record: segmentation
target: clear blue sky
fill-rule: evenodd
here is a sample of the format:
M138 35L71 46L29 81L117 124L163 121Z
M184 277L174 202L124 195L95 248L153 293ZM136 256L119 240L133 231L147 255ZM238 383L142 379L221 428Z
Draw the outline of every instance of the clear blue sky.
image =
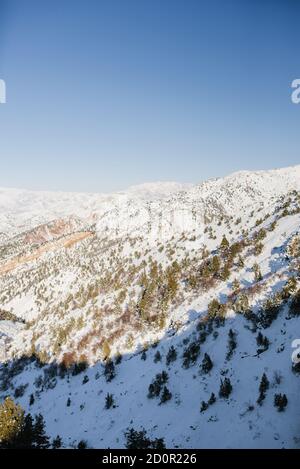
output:
M209 177L221 176L236 170L280 167L299 163L300 131L300 107L292 104L290 99L292 79L300 78L299 46L300 42L300 2L293 0L11 0L0 0L0 77L7 83L7 104L0 106L0 186L55 190L100 191L115 190L146 181L171 180L198 182Z

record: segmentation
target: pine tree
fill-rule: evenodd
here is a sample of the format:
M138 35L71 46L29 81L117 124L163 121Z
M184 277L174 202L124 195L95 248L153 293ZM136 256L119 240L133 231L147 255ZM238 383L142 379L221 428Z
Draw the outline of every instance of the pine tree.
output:
M300 288L294 295L291 301L290 308L290 315L294 317L296 317L300 316Z
M166 371L164 369L161 373L161 374L156 375L156 379L162 384L164 384L168 382L169 377Z
M297 281L295 277L291 277L287 282L285 286L283 287L281 295L282 297L282 299L286 300L290 298L292 294L296 291L297 285Z
M148 392L148 398L152 399L150 398L158 397L160 393L161 389L161 386L156 380L149 385Z
M211 269L213 273L214 274L218 274L220 270L220 260L218 256L216 255L214 256L213 257L211 263Z
M208 401L209 402L202 401L201 405L200 412L203 412L207 410L209 406L214 404L216 402L216 398L214 393L211 393L211 395Z
M167 366L172 362L176 361L177 357L177 352L173 345L171 346L167 354L166 358L166 362Z
M222 271L221 275L221 279L224 281L226 281L230 276L230 269L228 263L225 263L225 264Z
M221 252L222 250L223 252L227 250L229 247L229 243L225 235L224 234L220 245Z
M263 340L263 335L259 330L258 336L257 334L256 341L258 346L262 346Z
M235 294L237 294L237 292L238 292L240 288L240 284L238 280L237 279L233 279L235 280L232 283L232 289Z
M161 404L166 402L170 400L172 398L172 394L171 393L166 386L164 386L163 391L161 396L161 400L160 402Z
M34 400L34 396L32 393L30 396L29 404L31 407L34 403L35 399Z
M208 373L212 368L213 367L213 363L210 357L206 352L202 361L202 370L204 373Z
M211 318L213 318L218 315L223 316L224 314L225 308L224 310L224 305L220 304L218 300L217 299L213 299L208 305L208 316Z
M237 346L236 337L236 333L231 329L230 328L228 335L228 349L226 357L228 361L232 356L233 352L236 348Z
M269 381L265 373L263 373L259 387L259 391L260 393L264 393L268 390L269 386Z
M18 405L8 396L0 406L0 446L5 447L13 446L14 442L18 436L22 429L24 422L24 412L22 408Z
M83 379L82 384L86 384L89 380L88 376L86 374Z
M49 448L49 438L46 434L45 431L45 424L43 416L39 414L35 417L34 430L34 447L38 449L45 449Z
M211 395L208 401L208 404L211 405L215 403L216 402L216 398L214 393L211 393Z
M110 409L111 407L115 407L114 402L113 394L107 393L105 400L105 407L106 409Z
M275 394L274 399L274 406L277 407L280 412L284 410L287 405L288 402L287 398L285 394Z
M195 363L197 359L200 352L200 346L198 342L193 342L184 350L183 357L183 366L184 368L188 368Z
M225 378L224 381L221 378L219 394L220 396L221 397L228 398L232 391L232 386L229 378Z
M262 280L262 274L259 266L256 262L253 266L253 270L256 283L257 282L258 282Z
M200 412L202 413L208 409L208 404L204 401L202 401L201 404Z
M152 449L161 450L165 449L165 444L163 438L157 438L151 441L148 437L145 429L137 431L131 428L125 432L126 444L126 449Z
M27 414L25 417L21 432L19 433L18 438L15 446L21 449L27 449L34 448L34 426L33 419L31 415L32 414Z
M266 391L268 390L269 386L269 381L265 373L263 373L259 387L259 396L257 400L258 405L262 405L262 403L266 396Z
M105 367L104 374L107 382L109 382L113 380L116 375L115 366L113 361L112 360L108 360L105 365Z
M265 336L260 332L259 332L256 338L257 345L260 347L264 347L263 348L264 351L268 349L269 345L269 341L267 337Z
M161 355L159 351L157 351L154 357L154 362L156 363L160 361L161 361Z
M82 450L83 450L87 449L88 445L86 441L87 440L80 440L77 446L77 449Z
M256 242L254 246L254 254L255 256L259 256L262 252L264 247L263 243L259 242Z
M57 434L56 438L53 439L52 444L52 448L55 449L60 449L62 445L62 441L60 436L58 435Z

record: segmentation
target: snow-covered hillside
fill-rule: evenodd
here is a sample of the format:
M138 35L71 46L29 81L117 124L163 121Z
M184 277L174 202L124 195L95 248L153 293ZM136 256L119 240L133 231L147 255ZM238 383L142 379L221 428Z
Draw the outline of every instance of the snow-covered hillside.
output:
M252 447L293 448L300 446L300 411L298 403L299 376L297 367L292 363L292 341L299 338L300 294L299 276L300 268L300 166L278 170L251 172L244 171L195 185L174 183L143 184L115 194L38 193L11 189L0 189L0 358L3 363L0 373L0 400L11 395L28 413L44 415L47 433L52 437L60 435L65 447L76 446L83 439L92 447L125 447L127 430L145 428L152 439L163 438L168 448Z

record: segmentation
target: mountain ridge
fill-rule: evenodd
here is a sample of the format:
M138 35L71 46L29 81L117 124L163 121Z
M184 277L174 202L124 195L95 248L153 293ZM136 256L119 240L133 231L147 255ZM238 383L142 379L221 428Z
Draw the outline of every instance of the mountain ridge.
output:
M47 433L53 438L60 433L64 447L76 447L84 438L91 447L125 447L128 428L146 429L150 438L163 438L168 448L244 447L297 448L300 444L298 395L299 371L291 359L293 340L297 339L300 313L300 166L267 172L235 174L206 182L166 195L166 185L159 197L148 196L149 186L133 190L133 194L108 195L101 199L96 195L52 197L48 201L43 197L26 198L23 205L16 200L0 209L0 269L4 272L0 277L0 402L9 394L28 412L44 414ZM275 396L286 395L287 403L279 413ZM264 373L270 383L262 394L260 383Z

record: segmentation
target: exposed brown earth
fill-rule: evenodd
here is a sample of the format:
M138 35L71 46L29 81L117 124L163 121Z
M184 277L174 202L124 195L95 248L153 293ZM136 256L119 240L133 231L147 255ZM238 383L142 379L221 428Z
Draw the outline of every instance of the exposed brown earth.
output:
M51 241L44 244L29 254L15 257L1 266L0 267L0 275L2 275L12 271L24 264L35 261L36 260L46 253L55 251L63 247L67 249L80 242L90 237L94 236L93 232L87 231L89 232L81 232L72 234L64 237L57 240Z
M59 219L47 224L41 225L36 228L30 232L26 234L24 238L24 242L30 244L42 244L68 234L76 232L76 225L74 220L70 217L69 219Z

